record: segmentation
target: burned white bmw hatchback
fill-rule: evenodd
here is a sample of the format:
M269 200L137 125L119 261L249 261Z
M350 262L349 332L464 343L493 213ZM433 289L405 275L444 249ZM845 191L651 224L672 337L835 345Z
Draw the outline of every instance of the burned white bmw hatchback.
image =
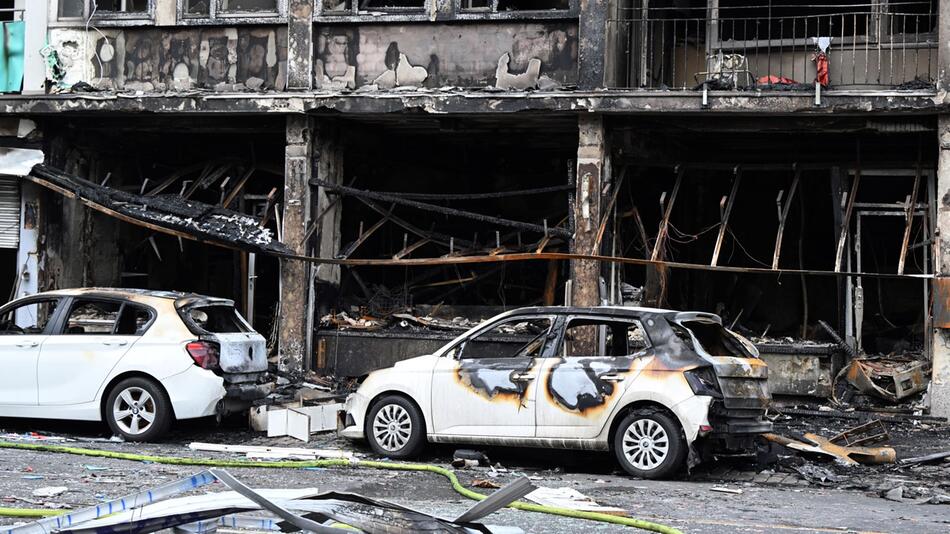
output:
M696 459L717 451L739 452L754 449L754 438L772 427L763 417L768 404L767 369L751 342L723 327L720 318L712 314L640 308L604 307L534 307L506 312L464 333L434 353L399 362L395 366L370 373L345 405L343 437L367 440L373 451L396 459L417 455L426 441L614 451L625 471L648 479L668 476L682 468L692 450Z
M274 387L267 379L267 359L265 341L238 313L232 301L192 294L126 289L87 288L46 292L23 298L0 307L0 362L5 370L0 376L0 416L98 421L105 421L114 433L132 441L150 441L160 438L174 420L205 417L246 409L254 399L266 396Z

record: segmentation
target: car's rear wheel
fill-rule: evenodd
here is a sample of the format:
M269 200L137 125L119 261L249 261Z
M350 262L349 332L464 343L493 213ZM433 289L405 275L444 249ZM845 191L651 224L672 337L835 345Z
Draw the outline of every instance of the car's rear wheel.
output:
M642 478L654 479L668 477L682 468L687 456L687 448L680 427L668 414L656 409L642 409L631 412L621 422L614 437L614 449L619 462L629 474Z
M112 432L128 441L152 441L158 439L168 431L172 418L171 404L162 388L154 381L138 377L134 377L123 380L114 386L107 397L104 413L107 422Z
M364 431L369 445L375 453L392 458L410 458L418 455L422 450L425 444L425 424L422 415L417 407L410 401L404 397L396 395L391 395L382 398L374 404L367 414Z

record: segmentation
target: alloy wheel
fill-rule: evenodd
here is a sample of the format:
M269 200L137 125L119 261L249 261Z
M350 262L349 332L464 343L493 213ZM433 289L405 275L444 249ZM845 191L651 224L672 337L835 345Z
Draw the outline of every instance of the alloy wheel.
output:
M146 389L138 387L127 387L116 398L113 405L113 419L118 427L123 431L131 435L139 435L145 433L152 426L157 414L157 409L155 401Z

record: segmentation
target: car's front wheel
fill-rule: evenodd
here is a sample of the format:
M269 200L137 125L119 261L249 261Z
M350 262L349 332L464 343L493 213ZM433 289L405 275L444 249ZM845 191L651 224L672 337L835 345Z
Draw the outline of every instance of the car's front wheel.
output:
M680 427L667 413L654 409L643 409L633 411L622 420L614 437L614 449L619 462L629 474L642 478L655 479L668 477L682 468L687 456L687 447L682 437Z
M364 431L369 445L375 453L392 458L410 458L419 454L425 444L425 426L423 417L418 408L410 401L404 397L396 395L389 395L376 402L367 414Z
M152 381L144 378L132 377L121 381L113 387L107 398L104 411L105 418L111 430L128 441L150 441L158 439L168 430L172 419L171 404L162 388Z

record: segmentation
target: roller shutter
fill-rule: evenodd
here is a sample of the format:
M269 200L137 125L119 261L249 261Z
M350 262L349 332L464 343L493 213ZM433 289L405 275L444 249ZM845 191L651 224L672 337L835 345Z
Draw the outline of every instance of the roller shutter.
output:
M0 176L0 248L18 248L20 225L20 202L19 179L13 176Z

